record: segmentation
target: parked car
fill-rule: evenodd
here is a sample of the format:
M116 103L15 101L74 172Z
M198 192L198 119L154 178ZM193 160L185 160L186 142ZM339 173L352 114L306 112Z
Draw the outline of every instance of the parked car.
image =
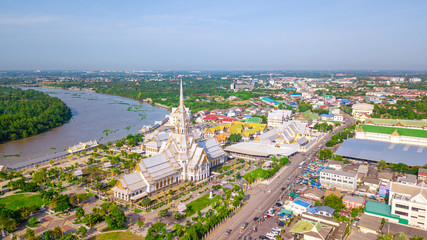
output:
M228 235L232 232L232 229L227 229L225 233Z
M269 239L269 238L263 235L261 235L260 234L259 239Z
M257 217L256 217L252 220L255 222L256 222L260 219Z
M248 222L243 222L242 227L240 228L244 229L248 226Z

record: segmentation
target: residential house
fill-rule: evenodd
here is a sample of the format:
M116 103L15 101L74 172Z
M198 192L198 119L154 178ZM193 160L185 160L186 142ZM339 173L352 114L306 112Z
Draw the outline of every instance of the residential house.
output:
M358 222L357 226L363 234L364 233L370 233L375 234L377 235L380 229L382 220L381 218L365 214L363 214L360 218L359 222Z
M335 170L340 171L342 170L344 164L343 161L329 160L328 159L327 167Z
M363 184L369 187L369 191L372 192L376 192L380 185L380 180L376 178L366 177L363 180Z
M299 215L304 212L305 212L310 208L311 204L307 202L300 199L295 199L290 205L290 209L287 210L292 210L295 215Z
M333 118L333 121L342 122L344 119L343 115L339 114L335 114Z
M364 205L365 201L364 198L359 197L350 195L345 195L343 198L343 202L347 209L348 208L358 208Z
M404 176L400 177L397 178L397 182L404 184L412 185L416 185L417 183L417 176L412 174L405 174Z
M310 188L303 192L303 197L306 198L317 201L321 201L323 199L324 195L324 191L320 189L316 188Z
M332 219L331 218L333 217L334 213L335 210L332 208L328 206L321 206L319 207L318 207L314 214L319 216L323 216L324 217Z
M418 180L421 181L426 181L427 179L427 169L423 168L419 168L418 171Z

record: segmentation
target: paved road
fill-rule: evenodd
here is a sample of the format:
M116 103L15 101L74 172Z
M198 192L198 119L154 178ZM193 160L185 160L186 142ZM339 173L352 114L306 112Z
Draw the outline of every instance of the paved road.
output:
M298 166L303 160L307 163L313 159L318 150L322 148L326 142L330 140L331 136L342 130L353 122L351 119L346 116L346 124L340 127L327 135L307 152L305 153L299 153L290 158L291 162L290 164L280 170L273 179L270 180L270 183L266 184L261 183L254 186L245 193L248 197L246 204L239 212L219 227L207 239L241 239L248 235L257 238L260 233L252 233L250 228L254 226L253 217L259 217L277 202L284 193L281 189L283 187L287 188L302 171ZM242 231L241 227L243 222L247 221L249 223L248 227ZM224 232L228 229L232 229L232 232L228 235ZM286 180L291 177L290 181ZM276 227L272 225L271 227Z

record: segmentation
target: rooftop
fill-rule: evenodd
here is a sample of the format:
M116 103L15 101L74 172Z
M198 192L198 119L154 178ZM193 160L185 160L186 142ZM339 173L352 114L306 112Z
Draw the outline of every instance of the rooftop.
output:
M298 199L293 202L296 204L297 204L306 208L310 206L310 204L306 202L299 199Z
M335 154L350 158L373 161L377 162L381 160L391 163L404 163L410 166L424 166L426 162L427 156L427 152L422 146L399 144L384 142L369 140L357 139L351 138L344 141L339 147Z
M289 231L293 233L303 233L312 230L314 226L313 224L307 221L298 221Z
M362 203L362 204L364 203L364 199L363 198L349 195L345 195L343 198L343 200L351 201L353 202Z
M293 154L298 151L299 147L294 145L289 145L278 148L273 145L254 142L242 142L226 147L225 150L229 152L233 152L251 155L260 156L264 156L266 157L272 155L277 155L288 156Z
M427 138L427 130L417 129L404 128L396 127L383 126L373 125L360 124L358 128L357 126L356 129L359 129L360 126L365 132L369 132L387 134L392 134L396 131L400 136L405 136L423 138Z
M358 224L358 228L359 227L372 230L376 232L378 232L381 226L381 223L382 219L378 217L371 216L366 214L363 214L360 218L360 220Z
M394 119L390 119L374 118L370 118L365 120L365 124L385 125L391 126L398 125L410 127L427 127L427 121L421 120L410 120L404 119L406 120Z
M324 169L320 172L324 172L326 173L339 175L343 176L354 177L358 175L354 173L345 172L343 171L339 171L328 169Z
M366 204L364 211L366 213L374 214L375 215L387 217L392 218L399 219L399 216L392 214L391 213L391 207L388 205L384 203L377 202L369 200Z

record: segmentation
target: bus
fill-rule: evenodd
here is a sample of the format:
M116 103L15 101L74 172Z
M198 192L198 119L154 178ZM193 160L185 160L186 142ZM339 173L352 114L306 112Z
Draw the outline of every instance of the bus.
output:
M299 168L302 168L305 163L305 161L303 161L299 164Z

